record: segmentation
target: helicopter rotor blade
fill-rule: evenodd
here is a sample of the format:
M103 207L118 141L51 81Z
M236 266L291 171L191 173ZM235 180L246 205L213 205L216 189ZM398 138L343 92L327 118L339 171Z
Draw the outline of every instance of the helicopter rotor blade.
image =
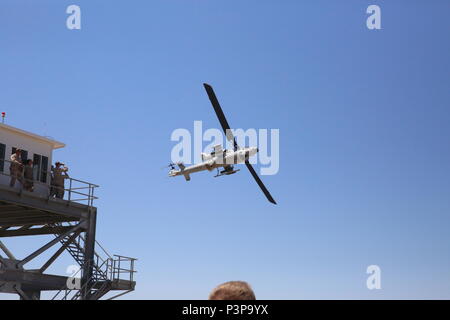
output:
M204 87L207 93L209 98L218 118L224 132L226 136L229 141L233 141L235 152L239 148L235 138L232 134L231 129L216 96L214 91L212 87L208 84L204 83ZM277 204L259 177L251 164L246 159L245 163L250 172L260 188L268 200L268 201L274 204Z
M233 141L234 149L235 150L239 149L236 140L231 131L231 129L225 116L218 100L213 89L209 84L205 83L204 82L204 87L207 93L213 107L221 125L224 132L226 136L229 141Z
M245 163L250 172L257 183L261 189L268 200L270 202L274 204L277 204L275 200L273 198L270 193L265 186L262 181L257 174L253 167L249 162L250 161L246 160Z

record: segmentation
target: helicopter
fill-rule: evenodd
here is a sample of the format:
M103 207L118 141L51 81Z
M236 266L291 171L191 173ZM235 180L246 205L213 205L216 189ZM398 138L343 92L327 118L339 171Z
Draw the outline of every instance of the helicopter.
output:
M205 89L228 141L232 142L233 146L233 150L222 149L222 145L214 145L212 153L201 153L202 161L203 162L186 167L183 163L171 163L166 167L170 167L169 177L184 176L186 181L190 181L192 173L203 171L211 171L216 169L217 173L214 177L234 174L241 169L235 169L234 165L244 163L269 202L277 204L259 177L249 161L249 157L256 155L259 151L257 147L240 147L238 145L213 89L209 84L205 83L203 85ZM179 167L178 171L175 166Z

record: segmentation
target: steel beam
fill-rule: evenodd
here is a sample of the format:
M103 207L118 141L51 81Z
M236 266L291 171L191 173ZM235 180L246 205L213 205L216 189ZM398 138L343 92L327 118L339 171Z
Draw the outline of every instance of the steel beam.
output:
M31 223L34 225L43 225L60 222L76 222L80 220L76 219L67 219L69 218L63 216L61 217L56 216L54 217L46 217L29 219L14 219L4 220L0 219L0 225L8 225L9 229L11 227L21 227L25 224L27 224Z
M39 273L42 273L56 260L72 242L78 237L81 232L81 230L76 230L73 235L67 240L63 246L61 246L53 256L39 269Z
M0 285L2 282L14 284L20 284L21 289L25 292L48 291L55 291L67 288L67 284L68 276L62 276L43 274L22 270L0 270ZM5 285L0 287L0 292L7 293L17 293L13 290L8 286Z
M3 243L4 242L0 241L0 249L2 249L5 254L6 254L8 258L12 260L16 260L16 258L14 256L9 250Z
M85 262L83 268L82 287L86 288L82 291L82 300L89 300L90 296L90 287L88 283L91 279L93 272L94 263L95 247L96 225L96 216L97 212L95 208L90 209L90 217L87 221L88 225L86 229L84 254Z
M63 200L56 200L45 198L41 196L32 194L27 194L27 196L21 196L16 193L18 192L12 192L10 188L5 186L0 185L0 200L8 205L13 205L50 212L55 214L75 217L80 218L87 218L89 214L89 206L82 204L70 202ZM0 217L2 209L1 211L2 206L0 206Z
M86 223L85 222L81 222L72 228L68 231L60 235L42 247L31 254L27 257L20 261L17 265L19 268L21 267L42 253L60 241L71 233L76 231L81 228L85 227Z
M68 227L65 226L61 227L45 227L29 229L23 229L25 230L20 229L14 230L0 231L0 237L6 237L27 236L38 235L55 234L59 234L64 233L72 229L72 227Z

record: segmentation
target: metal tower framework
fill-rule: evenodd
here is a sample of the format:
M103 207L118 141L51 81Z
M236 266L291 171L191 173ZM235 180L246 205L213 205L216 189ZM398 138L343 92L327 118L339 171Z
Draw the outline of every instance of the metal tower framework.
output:
M98 199L94 195L94 190L97 185L74 179L69 179L69 187L66 191L67 199L63 200L40 196L31 192L0 185L0 238L6 238L45 235L53 235L50 241L38 249L30 253L24 258L17 258L0 239L0 292L18 294L22 300L40 300L42 291L56 291L52 299L75 300L97 300L103 297L109 292L115 290L120 291L112 299L132 291L135 289L134 272L135 259L123 256L110 256L96 241L96 228L97 208L93 206L93 200ZM71 277L44 273L58 259L63 252L68 252L80 267L79 272ZM26 265L54 247L59 247L39 269L26 269ZM95 251L96 243L101 250L101 254Z

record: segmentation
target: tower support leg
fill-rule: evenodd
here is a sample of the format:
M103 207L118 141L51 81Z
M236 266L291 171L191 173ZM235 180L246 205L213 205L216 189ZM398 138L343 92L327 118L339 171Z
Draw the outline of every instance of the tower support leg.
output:
M83 275L81 284L83 289L82 296L82 300L89 300L91 293L90 286L89 282L91 282L93 273L94 263L95 247L96 225L96 212L95 208L91 208L88 220L88 225L86 229L85 244L85 259L83 269Z

